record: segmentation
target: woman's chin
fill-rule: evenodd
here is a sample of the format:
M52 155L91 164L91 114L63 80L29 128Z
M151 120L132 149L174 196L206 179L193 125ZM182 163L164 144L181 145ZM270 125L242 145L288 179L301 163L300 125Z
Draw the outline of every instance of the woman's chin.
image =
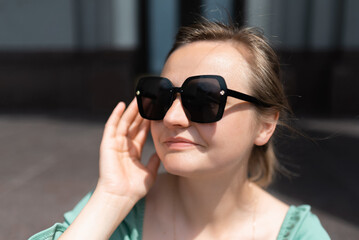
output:
M171 160L173 161L163 161L163 165L166 171L170 174L178 176L185 177L195 176L199 174L204 169L201 169L201 170L192 164L188 164L183 162L184 161L175 161Z
M206 167L200 164L196 165L196 163L192 162L191 163L187 162L184 160L180 161L173 161L163 162L163 165L165 169L169 174L187 178L195 178L213 175L217 171L215 167L208 166Z

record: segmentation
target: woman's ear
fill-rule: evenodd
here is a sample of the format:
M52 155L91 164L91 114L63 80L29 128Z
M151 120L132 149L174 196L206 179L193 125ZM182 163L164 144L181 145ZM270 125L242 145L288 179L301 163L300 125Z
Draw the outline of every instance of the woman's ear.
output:
M273 134L275 130L279 117L279 112L277 112L275 113L270 115L263 118L259 123L257 135L254 141L254 144L258 146L261 146L266 144L269 140Z

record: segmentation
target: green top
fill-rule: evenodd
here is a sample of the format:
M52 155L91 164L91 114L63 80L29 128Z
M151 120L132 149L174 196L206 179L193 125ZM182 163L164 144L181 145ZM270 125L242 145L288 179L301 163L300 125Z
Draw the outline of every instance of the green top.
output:
M308 240L312 239L319 240L325 240L330 239L330 237L321 225L317 216L310 212L310 206L306 205L299 206L290 206L290 207L282 224L277 240L301 240L303 239ZM141 199L134 207L119 226L117 228L110 238L110 240L138 240L142 239L142 231L145 206L145 200ZM89 193L79 202L73 210L64 214L65 221L62 223L57 223L51 227L30 237L29 240L54 240L59 238L59 237L74 220L91 197L92 193Z

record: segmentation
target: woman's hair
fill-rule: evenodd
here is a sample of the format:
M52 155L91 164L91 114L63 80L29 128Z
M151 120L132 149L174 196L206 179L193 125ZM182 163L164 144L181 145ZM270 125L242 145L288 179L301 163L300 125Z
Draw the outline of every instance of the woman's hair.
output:
M239 50L243 50L243 45L248 53L244 56L249 64L251 72L250 81L251 94L255 97L271 106L267 107L256 106L257 115L259 119L265 120L267 116L279 113L279 119L278 124L285 125L287 113L291 112L288 102L284 93L283 87L280 81L280 70L278 57L260 31L255 28L248 28L250 27L240 28L233 24L225 24L204 19L190 26L181 27L178 32L173 46L168 56L177 49L183 45L199 41L232 41ZM268 186L271 182L276 171L279 167L278 162L274 153L272 139L268 143L262 146L254 146L248 164L248 175L250 180L263 187Z

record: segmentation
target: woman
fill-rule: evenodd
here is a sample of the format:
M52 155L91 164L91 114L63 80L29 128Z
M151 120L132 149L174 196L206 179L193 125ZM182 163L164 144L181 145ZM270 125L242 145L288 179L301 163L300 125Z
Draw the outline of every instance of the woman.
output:
M115 108L106 125L100 150L100 174L96 189L82 200L75 209L65 215L65 222L35 235L32 239L95 239L282 239L330 239L316 216L311 213L309 206L291 207L270 195L262 189L270 183L277 166L271 140L277 124L282 124L289 108L279 80L279 65L276 55L259 33L248 28L242 29L217 23L204 21L189 27L181 28L163 69L161 77L148 77L140 79L136 91L136 97L126 109L122 102ZM150 128L156 151L146 166L140 162L141 152ZM168 173L156 176L161 161Z

